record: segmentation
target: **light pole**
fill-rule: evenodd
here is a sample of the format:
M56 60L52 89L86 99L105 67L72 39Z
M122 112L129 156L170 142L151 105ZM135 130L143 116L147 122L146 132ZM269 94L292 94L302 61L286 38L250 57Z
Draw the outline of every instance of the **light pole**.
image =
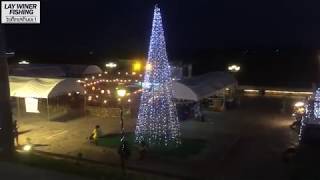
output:
M239 85L239 77L236 76L239 71L240 71L241 67L239 65L233 64L228 66L228 71L233 74L234 77L238 82Z
M120 156L121 161L121 165L123 173L125 174L125 161L127 158L127 151L126 153L128 147L126 147L124 125L123 116L123 112L122 99L126 94L126 90L124 89L117 89L117 94L119 98L120 108L120 120L121 138L121 143L118 151Z
M119 98L120 102L119 101L120 105L120 123L121 127L120 125L121 129L120 128L122 136L123 138L124 136L124 127L123 116L123 112L122 99L126 94L126 90L124 89L118 89L117 92L117 94Z
M228 71L232 73L237 82L237 85L239 85L239 77L236 76L239 71L240 71L241 67L239 65L233 64L228 66ZM236 98L235 102L239 105L240 104L240 100L237 87L236 85L235 90L236 91L232 92L232 95L231 96ZM234 99L233 97L232 99Z

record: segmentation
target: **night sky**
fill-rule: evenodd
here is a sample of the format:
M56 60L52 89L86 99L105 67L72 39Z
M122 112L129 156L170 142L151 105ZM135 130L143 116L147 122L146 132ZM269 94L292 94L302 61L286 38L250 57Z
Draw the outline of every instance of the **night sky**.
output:
M270 0L266 1L246 0L241 1L237 0L170 0L164 1L142 0L110 0L106 1L96 0L85 1L79 0L43 0L41 4L41 25L6 25L7 41L8 49L15 51L17 55L11 61L27 57L31 62L52 63L92 63L101 64L109 58L142 58L146 57L149 38L151 31L151 25L154 3L158 2L162 11L169 57L171 61L195 62L195 74L217 70L223 70L227 64L232 62L239 63L243 66L243 72L239 75L244 83L269 84L284 85L288 83L293 85L300 84L309 84L317 79L317 56L320 43L320 2L316 1L280 0Z

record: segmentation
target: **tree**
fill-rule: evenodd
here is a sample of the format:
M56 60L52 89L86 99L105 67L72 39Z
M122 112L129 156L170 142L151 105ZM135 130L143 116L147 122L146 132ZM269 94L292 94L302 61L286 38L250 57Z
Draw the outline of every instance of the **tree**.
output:
M180 127L175 104L173 100L172 82L170 66L169 67L164 34L161 16L160 9L156 4L154 11L153 23L148 55L148 58L144 80L142 87L143 88L140 105L135 133L137 142L144 142L150 145L163 146L176 146L181 143L180 136Z

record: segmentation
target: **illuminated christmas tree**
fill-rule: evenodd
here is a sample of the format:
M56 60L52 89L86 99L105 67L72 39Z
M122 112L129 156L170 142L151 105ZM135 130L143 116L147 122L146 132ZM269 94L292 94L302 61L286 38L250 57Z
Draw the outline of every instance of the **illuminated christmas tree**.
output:
M180 144L180 127L175 104L173 101L172 82L171 73L166 50L165 40L160 10L156 4L154 11L154 15L152 27L152 31L149 48L147 65L144 80L141 101L135 133L137 142L144 142L150 145L163 146L175 146Z
M315 118L320 118L320 89L317 89L315 93L314 108L314 114Z
M307 104L304 106L305 110L305 112L303 116L302 116L300 129L299 138L300 141L304 141L309 138L308 136L310 136L310 133L308 133L308 127L314 127L319 126L320 116L320 88L318 88L314 93L314 98L311 102L310 99ZM306 136L307 133L307 137Z

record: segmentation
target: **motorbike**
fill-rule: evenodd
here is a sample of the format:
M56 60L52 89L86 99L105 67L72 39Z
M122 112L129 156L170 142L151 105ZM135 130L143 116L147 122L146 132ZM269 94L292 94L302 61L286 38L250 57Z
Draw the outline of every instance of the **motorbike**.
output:
M293 112L292 116L294 120L294 121L290 126L290 128L298 133L299 133L301 125L301 123L303 116L305 112L304 103L300 102L298 102L294 105Z
M294 120L294 121L290 126L290 128L298 133L299 133L301 125L302 115L300 114L293 113L292 116Z

